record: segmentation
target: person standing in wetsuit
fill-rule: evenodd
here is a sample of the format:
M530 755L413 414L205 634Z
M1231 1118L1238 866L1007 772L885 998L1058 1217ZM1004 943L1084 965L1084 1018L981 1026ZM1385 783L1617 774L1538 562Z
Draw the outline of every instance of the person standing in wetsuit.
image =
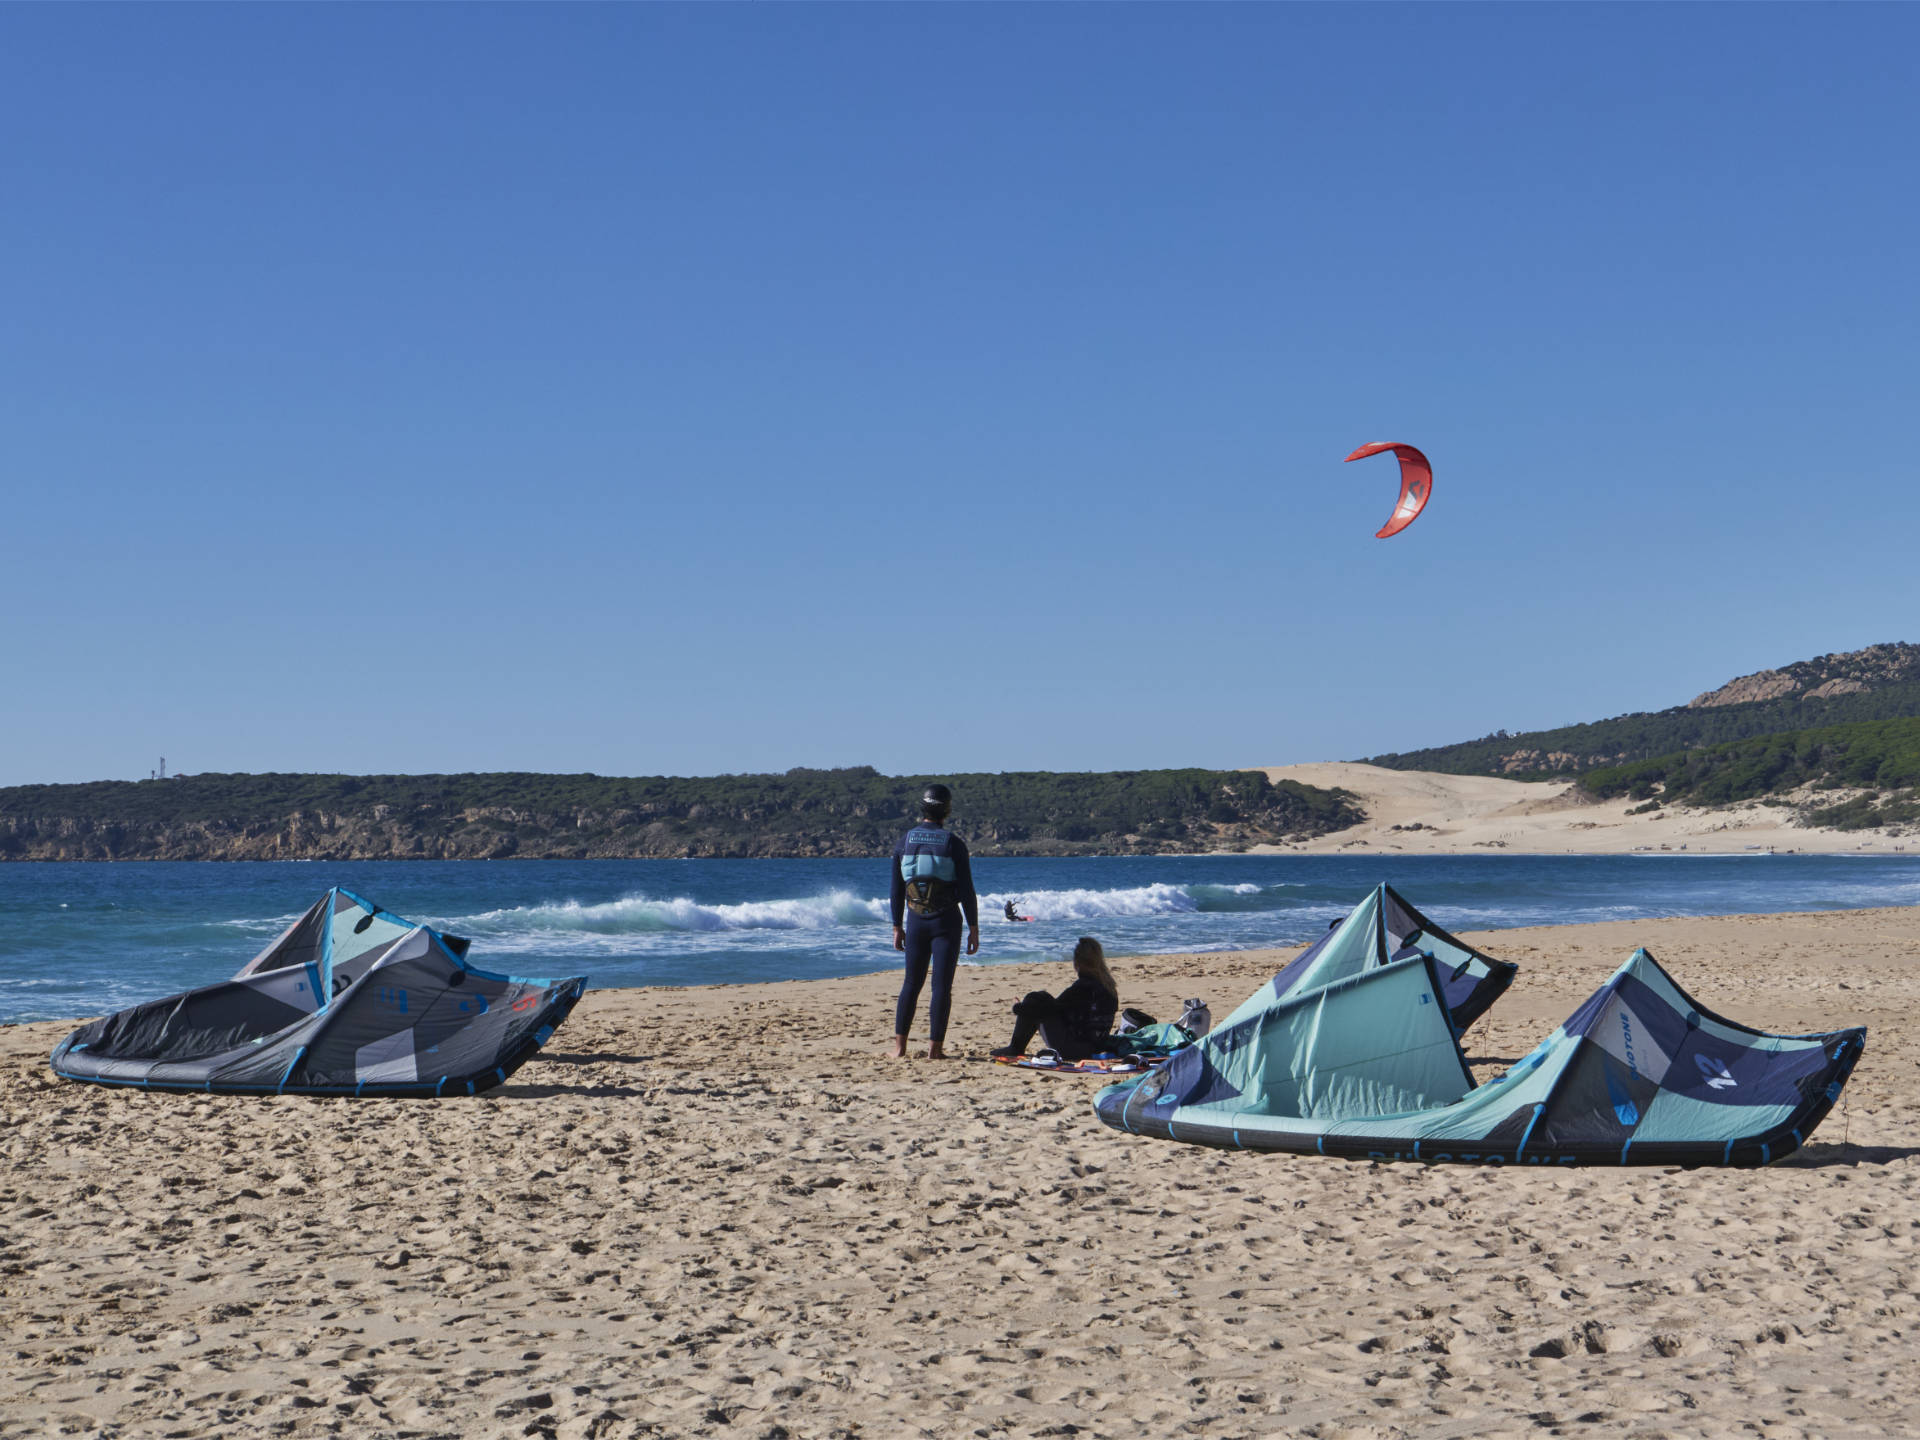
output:
M921 822L896 841L891 862L890 900L895 949L905 951L905 977L897 1000L892 1055L905 1059L908 1036L922 987L931 975L929 1059L945 1059L944 1042L951 1006L951 988L960 953L962 917L966 926L965 953L972 956L979 950L978 913L967 845L944 826L953 801L948 786L933 783L922 793Z

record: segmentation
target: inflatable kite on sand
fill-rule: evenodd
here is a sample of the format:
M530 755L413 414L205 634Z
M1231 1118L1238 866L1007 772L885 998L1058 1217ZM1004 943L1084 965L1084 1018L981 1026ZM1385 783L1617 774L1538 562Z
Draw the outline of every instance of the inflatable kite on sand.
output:
M1349 947L1344 932L1377 924L1392 891L1384 892L1348 919L1321 958L1280 992L1279 981L1263 989L1205 1036L1150 1071L1102 1089L1094 1099L1099 1119L1119 1130L1201 1145L1381 1160L1507 1165L1763 1166L1797 1150L1837 1100L1864 1046L1865 1030L1857 1027L1806 1035L1772 1035L1714 1014L1688 995L1643 948L1537 1048L1487 1084L1474 1083L1447 1002L1454 951L1434 932L1414 937L1379 965L1377 954Z
M1432 490L1432 466L1422 452L1414 446L1392 442L1374 442L1356 449L1345 460L1350 462L1390 451L1398 458L1401 474L1401 488L1398 501L1386 524L1376 534L1376 538L1388 538L1407 528L1426 506Z
M496 974L467 963L468 941L401 918L348 890L333 888L230 980L131 1007L78 1028L53 1050L51 1066L63 1079L219 1094L298 1094L366 1097L474 1095L498 1086L545 1044L585 990L586 978L536 979Z

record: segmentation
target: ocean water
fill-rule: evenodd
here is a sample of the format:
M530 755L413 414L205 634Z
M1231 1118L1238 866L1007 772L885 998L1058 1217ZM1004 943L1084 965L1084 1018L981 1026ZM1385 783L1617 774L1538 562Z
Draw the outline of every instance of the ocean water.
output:
M345 885L402 916L472 938L474 963L529 976L587 975L595 987L696 984L836 976L897 967L886 912L885 860L489 862L0 864L0 1023L88 1016L229 976L331 884ZM1428 857L1264 856L976 860L982 908L982 964L1060 957L1085 933L1119 954L1242 948L1305 942L1384 879L1441 925L1458 930L1670 916L1920 905L1920 857L1668 856L1494 856ZM1000 917L1008 897L1034 922L1014 925Z

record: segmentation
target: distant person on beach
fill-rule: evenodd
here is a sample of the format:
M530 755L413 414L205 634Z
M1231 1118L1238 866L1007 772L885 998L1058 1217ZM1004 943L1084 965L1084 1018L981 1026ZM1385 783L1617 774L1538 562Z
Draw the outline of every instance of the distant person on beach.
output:
M947 785L931 784L921 798L921 822L897 841L891 862L891 908L895 948L905 952L905 974L897 1002L892 1055L905 1059L907 1041L921 989L931 975L929 1059L945 1059L944 1042L951 1006L951 989L960 953L962 916L966 926L965 953L973 956L979 949L978 906L966 843L945 827L953 799Z
M1107 965L1101 944L1093 937L1081 937L1071 956L1077 979L1058 996L1036 990L1014 1005L1015 1025L1009 1045L990 1052L996 1057L1011 1058L1023 1055L1037 1032L1064 1060L1083 1060L1096 1053L1111 1030L1118 1007L1118 987Z

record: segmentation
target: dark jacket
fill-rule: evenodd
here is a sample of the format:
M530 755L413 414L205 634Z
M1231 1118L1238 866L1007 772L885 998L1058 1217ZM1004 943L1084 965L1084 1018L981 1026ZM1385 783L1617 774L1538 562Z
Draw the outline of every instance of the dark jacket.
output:
M1095 980L1081 976L1055 999L1054 1015L1056 1024L1063 1026L1072 1037L1092 1053L1099 1041L1110 1033L1118 1007L1117 999Z

